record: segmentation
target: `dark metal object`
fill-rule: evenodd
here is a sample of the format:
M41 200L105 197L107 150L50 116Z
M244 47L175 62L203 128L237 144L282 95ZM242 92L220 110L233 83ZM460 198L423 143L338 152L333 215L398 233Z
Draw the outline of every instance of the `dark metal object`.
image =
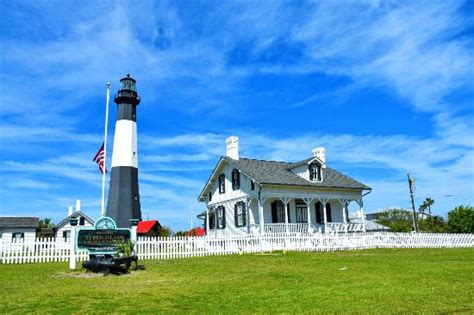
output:
M134 255L127 257L114 257L109 255L99 256L94 255L90 255L90 260L82 262L83 269L84 268L91 272L109 274L109 273L116 274L123 274L127 273L131 266L133 262L138 266L138 256Z

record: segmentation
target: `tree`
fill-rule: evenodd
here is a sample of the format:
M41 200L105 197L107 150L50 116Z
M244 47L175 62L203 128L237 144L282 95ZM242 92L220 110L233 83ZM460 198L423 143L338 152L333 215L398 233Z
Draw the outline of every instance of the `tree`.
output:
M447 230L447 225L446 221L443 217L439 216L430 216L419 220L419 231L425 232L442 233L446 232Z
M164 226L160 229L159 236L165 237L169 237L169 236L173 235L173 232L170 227L166 226Z
M412 231L413 224L413 220L411 212L407 210L403 209L388 209L380 214L376 222L385 226L389 227L392 232L408 232Z
M427 197L421 206L420 204L419 211L423 213L428 209L428 212L431 217L431 207L434 203L434 201L433 199L428 197L428 199Z
M45 218L40 220L39 221L39 227L38 227L39 229L46 228L52 228L54 227L54 223L53 225L50 218Z
M461 205L456 207L448 213L448 231L455 233L474 233L474 208L469 205Z
M174 236L186 236L187 232L185 231L179 231L175 233Z

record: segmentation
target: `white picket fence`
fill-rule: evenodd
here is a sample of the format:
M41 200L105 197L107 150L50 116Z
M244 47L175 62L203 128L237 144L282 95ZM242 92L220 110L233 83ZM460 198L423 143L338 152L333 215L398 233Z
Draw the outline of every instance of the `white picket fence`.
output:
M377 232L375 233L341 234L322 234L278 233L259 235L250 235L218 238L204 237L139 237L135 246L135 250L138 255L139 259L168 259L203 256L267 252L280 250L291 251L324 251L353 250L377 248L456 248L463 247L474 248L474 234L435 234L421 233L417 234L403 233ZM70 243L52 239L40 239L30 242L0 242L0 263L6 264L56 262L69 260ZM87 252L78 252L76 261L82 261L88 259Z

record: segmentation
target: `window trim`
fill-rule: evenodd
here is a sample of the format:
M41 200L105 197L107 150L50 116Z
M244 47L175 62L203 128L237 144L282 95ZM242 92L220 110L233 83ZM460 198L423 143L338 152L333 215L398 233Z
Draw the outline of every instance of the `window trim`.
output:
M309 177L310 181L314 181L319 182L323 181L323 175L322 168L321 164L320 164L316 162L311 162L308 167ZM313 166L315 166L317 167L317 171L316 178L314 178L314 174L315 175L312 170Z
M226 211L225 207L221 205L216 208L216 229L220 230L225 229L226 225L226 217L225 213Z
M300 200L297 200L295 203L296 222L297 223L308 223L307 210L307 204ZM299 218L298 214L298 210L302 210L302 211Z
M240 171L238 169L234 168L231 174L232 178L232 188L233 190L237 190L240 189Z
M246 206L245 202L241 201L237 202L236 202L234 206L234 214L235 226L238 227L245 227L247 223L246 212ZM238 214L237 209L238 211L239 206L241 206L242 212L241 214ZM242 224L239 224L239 215L242 221Z
M219 194L225 194L225 174L223 173L219 175L218 183L219 187L218 186Z

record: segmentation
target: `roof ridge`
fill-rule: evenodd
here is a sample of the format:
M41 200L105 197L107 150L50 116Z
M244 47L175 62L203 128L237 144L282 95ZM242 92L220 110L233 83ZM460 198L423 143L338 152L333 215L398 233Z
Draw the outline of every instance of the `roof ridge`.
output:
M293 162L280 161L270 160L259 159L251 158L246 158L242 157L238 159L252 160L255 161L269 162L285 164L293 164Z

